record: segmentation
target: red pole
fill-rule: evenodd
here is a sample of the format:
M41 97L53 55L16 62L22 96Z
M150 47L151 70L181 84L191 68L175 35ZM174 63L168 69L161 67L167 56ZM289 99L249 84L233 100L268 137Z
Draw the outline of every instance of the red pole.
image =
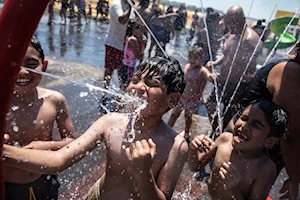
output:
M6 0L2 9L0 12L0 89L0 130L1 128L0 137L0 153L2 153L3 137L5 130L6 122L5 118L8 111L16 77L19 71L21 63L31 38L35 31L48 3L48 0ZM4 200L4 179L2 171L2 159L0 159L0 200Z

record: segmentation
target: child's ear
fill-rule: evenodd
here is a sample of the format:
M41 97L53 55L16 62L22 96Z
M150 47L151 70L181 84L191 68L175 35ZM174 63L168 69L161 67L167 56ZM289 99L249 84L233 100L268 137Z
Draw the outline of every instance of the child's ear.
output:
M279 138L275 137L268 137L264 143L264 146L267 148L272 148L279 140Z
M181 93L175 92L177 93L173 92L175 93L170 93L168 96L168 107L170 108L174 108L177 104L179 100L181 95L179 94Z
M48 64L48 60L44 60L43 65L42 71L45 72L47 68Z

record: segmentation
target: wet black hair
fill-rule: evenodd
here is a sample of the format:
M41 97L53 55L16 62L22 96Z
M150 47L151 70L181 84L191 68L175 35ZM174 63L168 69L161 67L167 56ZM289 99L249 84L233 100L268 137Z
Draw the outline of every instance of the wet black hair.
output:
M274 102L263 99L259 99L251 102L248 106L251 105L257 105L264 113L267 122L270 128L270 133L269 131L268 137L271 137L282 138L285 133L287 133L288 127L288 125L287 112L283 110L280 106L276 105Z
M150 58L141 63L137 68L135 75L140 76L145 73L147 73L146 76L153 75L159 75L166 86L167 88L167 94L179 92L181 94L182 94L185 88L185 84L184 74L180 65L178 61L175 59L171 57L167 58L156 56L157 57Z
M201 45L196 44L194 45L193 45L191 49L190 49L188 54L189 56L192 55L202 55L203 57L204 53L203 49Z
M43 64L44 61L44 56L45 58L44 53L44 52L40 43L38 39L34 36L32 36L31 40L29 45L33 47L35 50L39 52L39 56L41 59Z

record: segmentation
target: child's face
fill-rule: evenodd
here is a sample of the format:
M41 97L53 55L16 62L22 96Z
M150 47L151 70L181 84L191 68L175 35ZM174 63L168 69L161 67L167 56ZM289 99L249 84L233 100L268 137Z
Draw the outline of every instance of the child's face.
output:
M202 58L203 56L200 54L196 55L189 55L188 58L188 62L190 63L191 67L197 67L201 66Z
M240 150L255 150L255 149L263 147L265 141L270 131L270 128L265 118L264 112L256 105L255 104L250 106L249 106L245 109L243 113L237 121L234 128L233 133L234 133L233 140L233 145L235 149Z
M146 72L140 76L134 75L128 87L128 92L135 95L140 98L147 101L148 105L147 105L146 109L142 110L141 115L149 116L161 113L166 111L168 107L167 99L168 99L167 89L165 85L163 83L159 75L149 75L146 77L144 76L148 73Z
M32 72L28 71L24 69L20 69L19 73L18 74L14 89L17 94L27 94L32 92L40 82L41 80L42 75ZM29 46L23 59L22 66L28 68L33 69L39 71L45 71L47 66L47 61L42 62L41 58L39 56L39 52L35 50L32 46Z

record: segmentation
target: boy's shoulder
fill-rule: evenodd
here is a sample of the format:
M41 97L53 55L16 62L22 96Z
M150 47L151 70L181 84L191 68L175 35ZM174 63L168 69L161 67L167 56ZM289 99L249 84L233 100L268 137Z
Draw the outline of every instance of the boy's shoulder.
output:
M233 137L233 133L227 132L222 133L216 140L215 143L218 144L223 144L229 142L231 142Z
M46 100L54 101L60 103L58 102L62 102L66 101L66 100L65 96L61 93L57 91L53 90L40 87L37 87L38 97L38 98Z

